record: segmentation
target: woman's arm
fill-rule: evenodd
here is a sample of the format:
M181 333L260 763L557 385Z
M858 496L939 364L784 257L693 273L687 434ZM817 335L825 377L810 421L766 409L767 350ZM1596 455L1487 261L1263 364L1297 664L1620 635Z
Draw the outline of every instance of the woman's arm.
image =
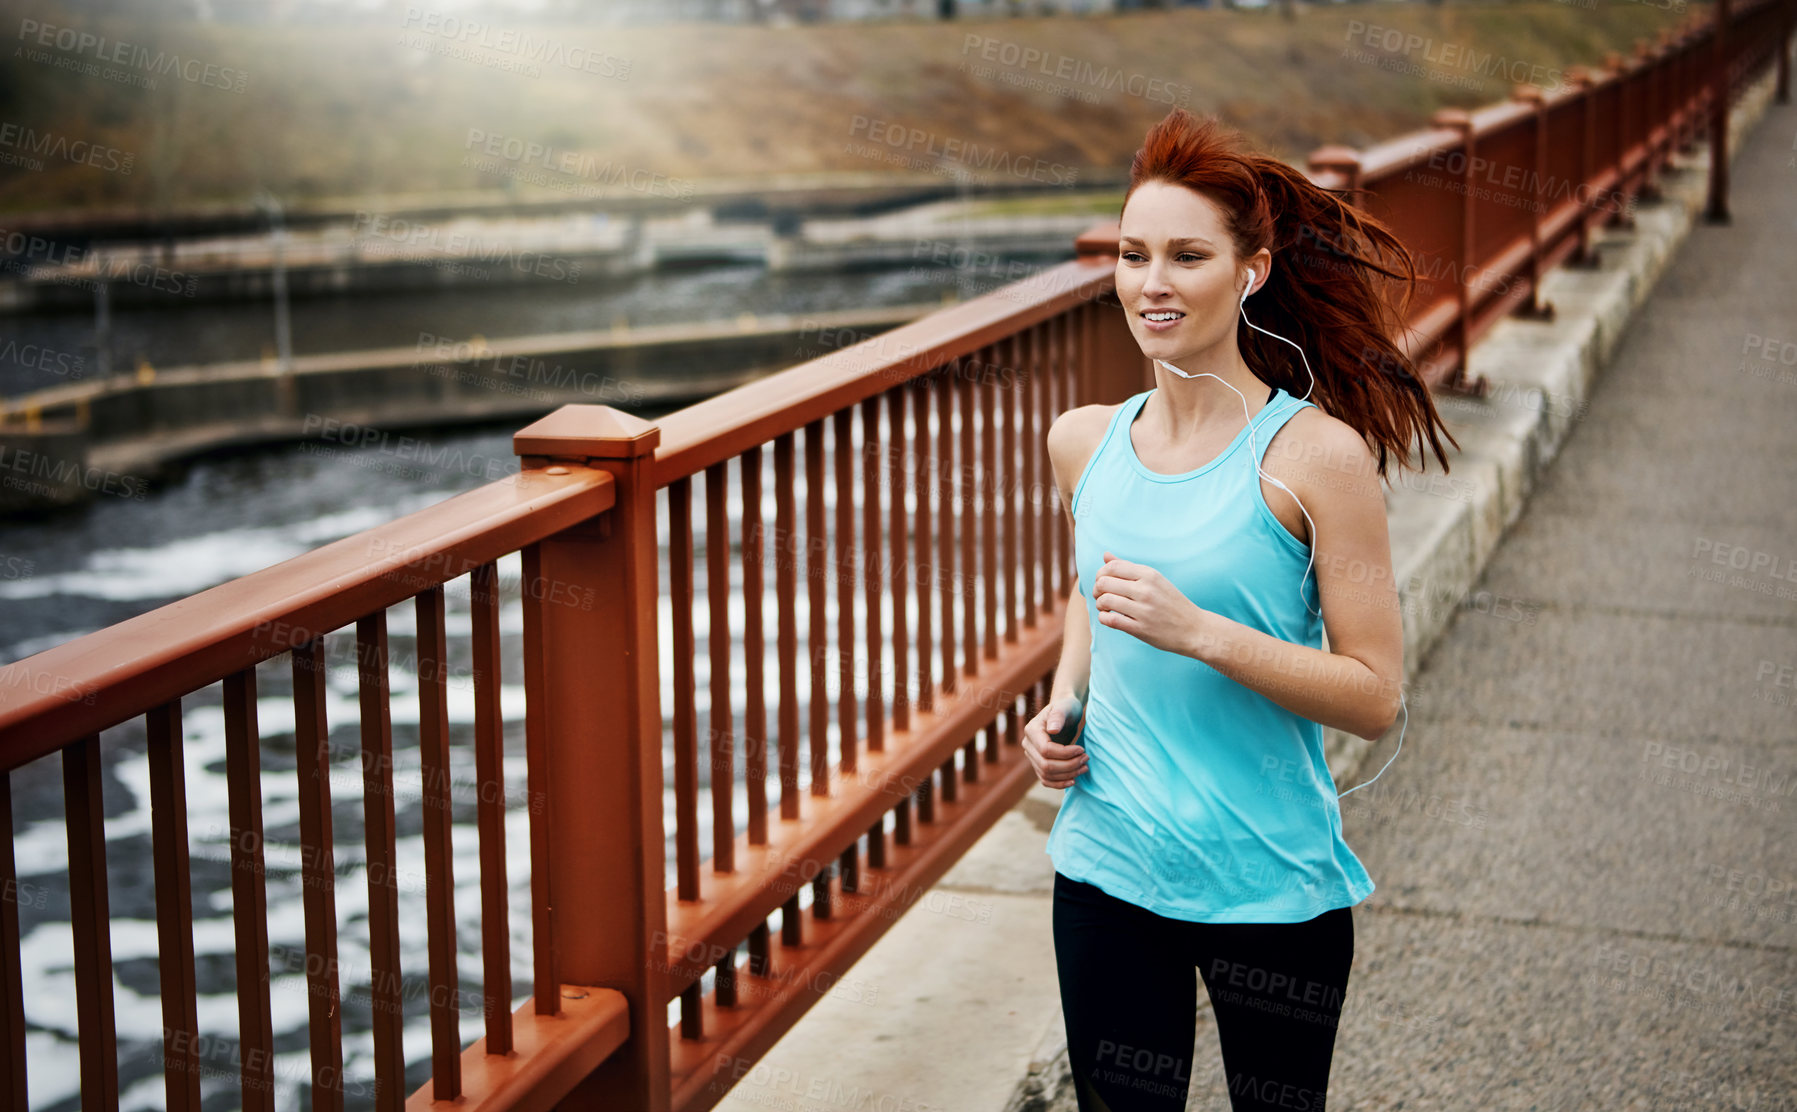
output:
M1050 696L1050 703L1069 695L1077 696L1083 705L1087 694L1090 675L1091 634L1085 598L1076 588L1069 596L1064 630L1062 651L1054 675Z
M1077 538L1072 508L1073 489L1095 450L1109 419L1109 412L1104 406L1082 406L1061 414L1052 423L1045 437L1051 468L1074 542L1070 550L1077 552ZM1061 655L1055 671L1050 696L1050 702L1074 694L1084 703L1087 694L1090 674L1091 633L1085 597L1078 589L1076 576L1076 587L1069 595Z
M1402 623L1392 565L1386 511L1375 459L1367 444L1351 426L1312 409L1296 414L1282 429L1301 433L1297 438L1275 434L1262 466L1294 491L1310 515L1316 580L1330 649L1326 651L1288 642L1208 610L1198 610L1181 650L1298 715L1373 740L1382 735L1398 717L1403 670ZM1287 497L1275 488L1268 497ZM1288 589L1300 589L1295 575Z

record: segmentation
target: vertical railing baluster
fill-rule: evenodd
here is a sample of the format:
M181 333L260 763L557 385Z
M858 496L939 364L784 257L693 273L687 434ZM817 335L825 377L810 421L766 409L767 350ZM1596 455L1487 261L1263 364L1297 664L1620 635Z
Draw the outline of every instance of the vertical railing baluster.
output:
M396 833L386 617L384 608L358 618L356 629L367 887L369 903L370 978L377 1107L382 1111L402 1109L405 1099L405 1056L403 1036L403 986L400 958Z
M0 1060L6 1063L6 1078L0 1085L0 1097L10 1108L27 1108L27 1070L20 925L18 914L19 891L13 841L12 802L9 772L0 769L0 830L6 834L5 846L0 848L0 1044Z
M854 534L854 489L853 471L855 460L852 439L852 412L846 407L832 414L835 511L832 550L838 624L837 641L839 764L846 773L858 770L858 700L856 692L855 645L855 568L858 563L857 553L867 550L858 546Z
M1055 535L1065 514L1046 447L1046 435L1058 413L1055 405L1059 335L1066 330L1078 306L1040 325L1040 342L1031 389L1034 398L1038 432L1032 439L1042 463L1040 474L1045 493L1042 513L1037 524L1038 556L1032 562L1033 574L1039 571L1040 581L1036 593L1037 609L1044 613L1052 612L1057 604L1053 569L1056 547Z
M766 919L764 918L749 932L748 943L749 956L748 970L751 975L759 977L766 977L770 969L770 932Z
M801 925L801 915L798 896L796 892L781 905L781 941L783 946L797 946L801 944L803 937Z
M1594 267L1600 263L1592 240L1592 222L1590 217L1595 201L1589 185L1593 182L1597 167L1596 150L1596 107L1597 95L1594 77L1585 66L1571 66L1567 73L1567 82L1578 98L1578 110L1581 122L1579 130L1579 189L1574 190L1574 200L1578 208L1577 224L1578 245L1572 260L1582 265Z
M455 1100L461 1096L457 937L454 907L451 774L449 752L446 672L445 590L440 583L415 595L424 841L426 872L426 907L433 1061L432 1075L434 1100Z
M885 393L889 433L884 470L890 502L886 544L890 562L886 579L893 610L893 690L892 723L894 731L908 731L910 705L909 584L911 568L907 553L908 521L906 470L904 465L910 457L911 447L905 432L905 400L914 393L906 382ZM870 841L870 860L874 849Z
M864 522L862 541L857 550L862 556L855 562L862 570L866 616L866 739L869 753L884 750L884 624L882 620L882 602L885 595L882 562L881 484L884 472L877 461L888 456L887 446L892 442L881 437L879 429L880 394L863 400L860 406L864 448L861 454Z
M560 863L554 859L556 822L549 743L551 691L547 682L549 662L542 638L548 616L544 590L536 589L542 582L542 545L529 543L520 550L526 742L526 763L531 871L532 967L534 1014L541 1016L561 1014L560 971L557 960L552 872Z
M1712 223L1727 223L1730 219L1727 197L1729 177L1728 123L1730 114L1731 0L1716 0L1713 10L1713 40L1708 75L1710 102L1708 134L1710 150L1709 174L1705 213L1706 220Z
M764 669L765 640L763 625L764 584L763 577L762 448L758 445L747 449L740 458L745 665L746 702L744 728L748 811L748 838L751 845L765 845L768 839L766 790L768 743Z
M737 1005L736 977L737 969L735 948L731 947L728 952L714 964L715 1001L718 1007L729 1008Z
M712 804L713 846L712 872L734 873L735 830L733 813L734 761L731 659L733 640L729 606L730 538L727 509L728 462L719 462L706 468L707 602L710 620L707 639L710 662L710 697L708 711L709 792Z
M1431 124L1458 130L1463 157L1459 185L1461 199L1457 223L1458 235L1454 241L1450 260L1455 269L1456 317L1452 332L1455 354L1449 385L1462 386L1469 382L1470 351L1472 338L1472 281L1476 240L1475 236L1476 192L1474 184L1474 165L1477 157L1476 130L1471 114L1463 108L1439 109L1432 117Z
M1060 348L1060 357L1054 377L1055 385L1056 414L1084 404L1088 401L1078 391L1086 376L1086 369L1095 340L1093 328L1098 306L1083 302L1066 322ZM1051 596L1058 601L1065 599L1074 577L1068 530L1057 521L1053 530L1055 547L1051 580Z
M1042 364L1042 343L1045 325L1040 323L1030 327L1025 333L1026 353L1019 358L1021 373L1018 396L1021 427L1021 482L1025 493L1021 510L1020 608L1024 627L1034 632L1041 607L1037 590L1037 569L1039 531L1038 502L1051 492L1052 468L1042 468L1042 486L1038 486L1037 463L1047 425L1038 433L1039 390L1036 383ZM1052 520L1045 507L1043 516Z
M955 654L956 646L954 604L957 592L954 571L954 532L958 522L954 483L953 377L956 365L952 362L933 376L932 388L936 393L938 420L936 451L931 483L937 492L940 531L935 573L942 588L940 641L942 672L941 690L944 696L952 696L958 689Z
M813 897L811 910L813 917L818 920L829 920L832 914L832 889L831 885L833 869L831 865L825 864L811 882Z
M1670 131L1668 115L1667 76L1670 57L1670 31L1661 28L1652 46L1643 45L1644 59L1647 65L1642 74L1647 102L1646 131L1649 138L1649 189L1656 199L1660 194L1660 175L1670 151Z
M1633 45L1633 62L1629 78L1632 121L1631 134L1643 153L1632 194L1638 196L1651 191L1652 175L1655 164L1652 121L1649 116L1650 102L1650 60L1645 42L1637 38Z
M241 1065L241 1105L245 1112L272 1112L274 1107L272 1018L258 728L256 710L256 674L253 665L226 676L223 685L228 805L231 834L231 887L239 1026L238 1042Z
M1693 83L1695 40L1694 34L1688 29L1680 35L1674 77L1674 92L1677 109L1677 148L1682 153L1689 153L1693 148L1696 140L1695 115L1696 104L1694 96L1695 87Z
M827 578L820 554L825 540L824 422L820 418L805 425L806 502L807 522L804 547L808 597L808 629L807 652L809 666L810 790L812 795L827 796L829 775L828 742L829 701L826 687L827 619Z
M1531 146L1532 178L1530 193L1530 250L1525 265L1524 277L1528 290L1528 302L1518 309L1519 316L1540 318L1546 315L1546 302L1542 299L1540 286L1543 272L1543 231L1546 215L1543 199L1543 184L1547 177L1548 133L1544 91L1538 86L1518 85L1512 95L1514 100L1531 105L1533 142Z
M104 830L98 733L72 741L62 749L76 997L82 1107L86 1109L117 1109L119 1098Z
M838 855L837 864L841 879L840 883L842 891L846 893L858 891L861 877L859 854L859 838L851 843Z
M295 711L295 746L300 808L301 860L309 1015L308 1033L312 1068L311 1107L340 1112L343 1105L341 1022L330 793L330 756L327 720L323 638L317 637L292 650L293 696Z
M964 674L971 677L978 673L980 656L978 605L979 578L976 571L975 544L982 517L980 488L983 484L975 465L976 434L972 390L973 369L962 366L954 379L961 425L958 467L955 474L959 508L957 520L961 545L958 582L964 635L962 663Z
M1004 638L1007 644L1014 645L1018 642L1019 611L1024 609L1019 597L1018 535L1019 531L1018 496L1027 470L1018 456L1019 444L1018 431L1022 343L1023 334L1015 334L1007 340L1005 362L1006 372L993 387L1003 402L1003 468L996 481L1003 498L1003 608L1005 617ZM1027 486L1022 486L1022 493L1027 496Z
M1615 146L1615 187L1611 192L1614 199L1605 205L1606 215L1601 225L1605 227L1631 227L1634 221L1628 214L1628 207L1638 187L1641 163L1631 163L1631 153L1636 147L1637 130L1634 111L1636 82L1629 72L1630 68L1619 53L1613 51L1606 54L1604 67L1612 81L1613 112L1611 121L1610 136Z
M162 1005L166 1108L172 1111L200 1109L200 1071L192 905L180 706L178 698L149 710L145 717L150 779L155 894L157 911L158 966Z
M470 572L471 637L474 674L474 722L481 899L483 1002L487 1054L507 1055L513 1050L512 995L505 818L504 727L500 693L502 684L497 565L488 561Z
M886 866L885 815L880 814L868 831L868 849L867 866L871 869L880 869Z
M1080 305L1079 319L1080 327L1077 337L1071 338L1065 352L1067 380L1061 408L1065 410L1098 401L1091 386L1096 374L1093 356L1096 339L1096 325L1099 306L1089 303Z
M794 433L781 433L774 441L777 557L776 565L777 641L780 693L778 742L781 789L781 818L787 820L798 819L798 755L799 733L797 688L796 565L801 553L796 536Z
M683 477L667 486L669 525L669 586L673 667L673 716L676 828L677 899L694 900L699 899L697 816L697 734L694 661L695 639L693 622L694 592L694 546L691 515L692 498L690 477Z
M909 581L915 584L917 592L918 636L917 650L918 674L917 706L927 713L934 708L934 661L935 646L933 632L935 565L932 555L932 504L935 497L935 477L938 471L930 433L931 390L936 378L932 373L912 380L909 391L914 415L914 427L907 449L912 462L910 483L916 507L913 555L907 566Z
M1002 476L996 466L998 444L994 421L996 388L990 376L982 373L970 388L977 389L981 415L979 435L981 464L976 486L980 510L982 596L984 603L983 655L986 660L997 660L999 637L998 607L997 526L1001 486L1011 473L1008 469ZM983 368L997 364L999 350L996 345L985 350L991 358L981 360Z

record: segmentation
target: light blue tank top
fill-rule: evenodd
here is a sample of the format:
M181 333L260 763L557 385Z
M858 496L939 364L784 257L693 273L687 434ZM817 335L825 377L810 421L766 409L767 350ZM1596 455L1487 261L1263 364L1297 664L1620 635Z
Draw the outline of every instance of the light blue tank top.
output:
M1322 627L1315 569L1305 576L1310 549L1287 531L1265 502L1245 426L1215 460L1177 476L1148 471L1135 452L1128 430L1153 389L1120 404L1073 493L1076 569L1092 635L1091 664L1082 737L1089 765L1066 792L1046 845L1056 871L1166 917L1199 922L1299 922L1364 899L1375 886L1344 840L1336 790L1325 759L1322 727L1192 658L1159 649L1099 621L1091 589L1104 554L1154 567L1195 604L1285 641L1321 649ZM1280 391L1253 418L1255 446L1262 461L1275 432L1299 409L1313 404Z

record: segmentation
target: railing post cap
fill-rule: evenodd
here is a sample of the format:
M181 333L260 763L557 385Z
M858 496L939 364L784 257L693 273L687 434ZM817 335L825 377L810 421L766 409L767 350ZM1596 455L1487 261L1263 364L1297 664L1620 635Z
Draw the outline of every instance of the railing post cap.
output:
M1120 221L1111 220L1093 225L1077 235L1075 239L1076 257L1105 256L1116 257L1119 252Z
M1588 87L1594 83L1595 79L1590 70L1585 65L1575 65L1568 67L1566 73L1566 83L1570 86L1583 88Z
M1430 116L1431 126L1458 128L1470 128L1472 121L1471 113L1463 108L1453 107L1439 108Z
M1513 86L1509 97L1514 101L1534 104L1540 106L1545 102L1546 90L1539 86L1527 83L1518 83Z
M607 405L569 403L562 405L514 434L514 451L516 455L558 458L634 458L652 453L661 441L658 425Z
M1350 173L1361 166L1361 154L1359 150L1342 144L1328 144L1312 150L1307 159L1307 168L1311 170L1327 169Z

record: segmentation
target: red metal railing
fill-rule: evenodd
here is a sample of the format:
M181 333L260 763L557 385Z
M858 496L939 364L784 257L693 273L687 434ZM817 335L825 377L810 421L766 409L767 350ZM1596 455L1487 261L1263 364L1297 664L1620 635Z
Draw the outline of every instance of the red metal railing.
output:
M1020 728L1047 694L1072 577L1043 440L1052 417L1075 405L1116 400L1153 381L1113 298L1114 225L1081 236L1079 259L649 423L604 406L564 406L515 435L520 473L0 669L0 811L11 822L11 772L60 752L66 807L83 1107L116 1108L119 1094L99 733L142 718L149 755L166 1091L169 1108L198 1108L201 1077L181 703L216 682L225 725L241 1091L246 1108L272 1108L274 1087L258 663L291 658L313 1107L342 1107L345 1095L325 667L354 623L376 1107L603 1107L700 1112L713 1104L1029 786ZM1672 151L1713 125L1708 98L1748 80L1777 50L1783 91L1792 3L1767 1L1743 11L1712 81L1710 30L1696 25L1564 92L1436 119L1438 127L1359 153L1329 147L1310 160L1320 184L1367 188L1366 204L1453 276L1412 314L1404 341L1436 386L1463 385L1464 352L1504 312L1541 311L1536 280L1645 192ZM431 1082L406 1095L387 609L411 601L415 613L432 1057ZM462 1046L450 844L454 750L447 701L446 585L469 578L484 1037ZM530 854L532 1000L512 1011L501 679L522 678ZM26 1059L18 910L0 901L0 1037L11 1106L24 1107ZM520 555L521 650L502 653L500 560ZM672 748L675 883L666 883L662 755ZM1456 189L1411 172L1458 156ZM768 651L765 564L773 555L773 651ZM12 841L0 853L0 883L17 889ZM1467 186L1494 164L1502 171L1496 192ZM663 643L672 650L671 705L660 682ZM703 529L694 530L694 480L702 475ZM800 649L800 569L808 626Z
M1421 305L1412 310L1409 353L1430 383L1483 393L1484 382L1465 380L1466 351L1498 320L1513 313L1551 319L1554 309L1540 299L1539 277L1565 259L1593 266L1592 230L1607 224L1630 226L1636 196L1657 197L1656 179L1674 150L1688 150L1706 124L1716 145L1711 165L1723 167L1719 124L1742 86L1776 60L1779 100L1788 99L1788 56L1793 6L1766 1L1745 6L1729 23L1720 67L1714 23L1695 16L1677 33L1663 33L1655 44L1638 43L1632 60L1611 53L1600 71L1571 67L1564 88L1549 92L1532 85L1517 86L1510 101L1470 111L1449 108L1436 113L1429 128L1362 151L1326 146L1308 159L1314 181L1328 188L1365 188L1365 209L1389 224L1419 259Z

